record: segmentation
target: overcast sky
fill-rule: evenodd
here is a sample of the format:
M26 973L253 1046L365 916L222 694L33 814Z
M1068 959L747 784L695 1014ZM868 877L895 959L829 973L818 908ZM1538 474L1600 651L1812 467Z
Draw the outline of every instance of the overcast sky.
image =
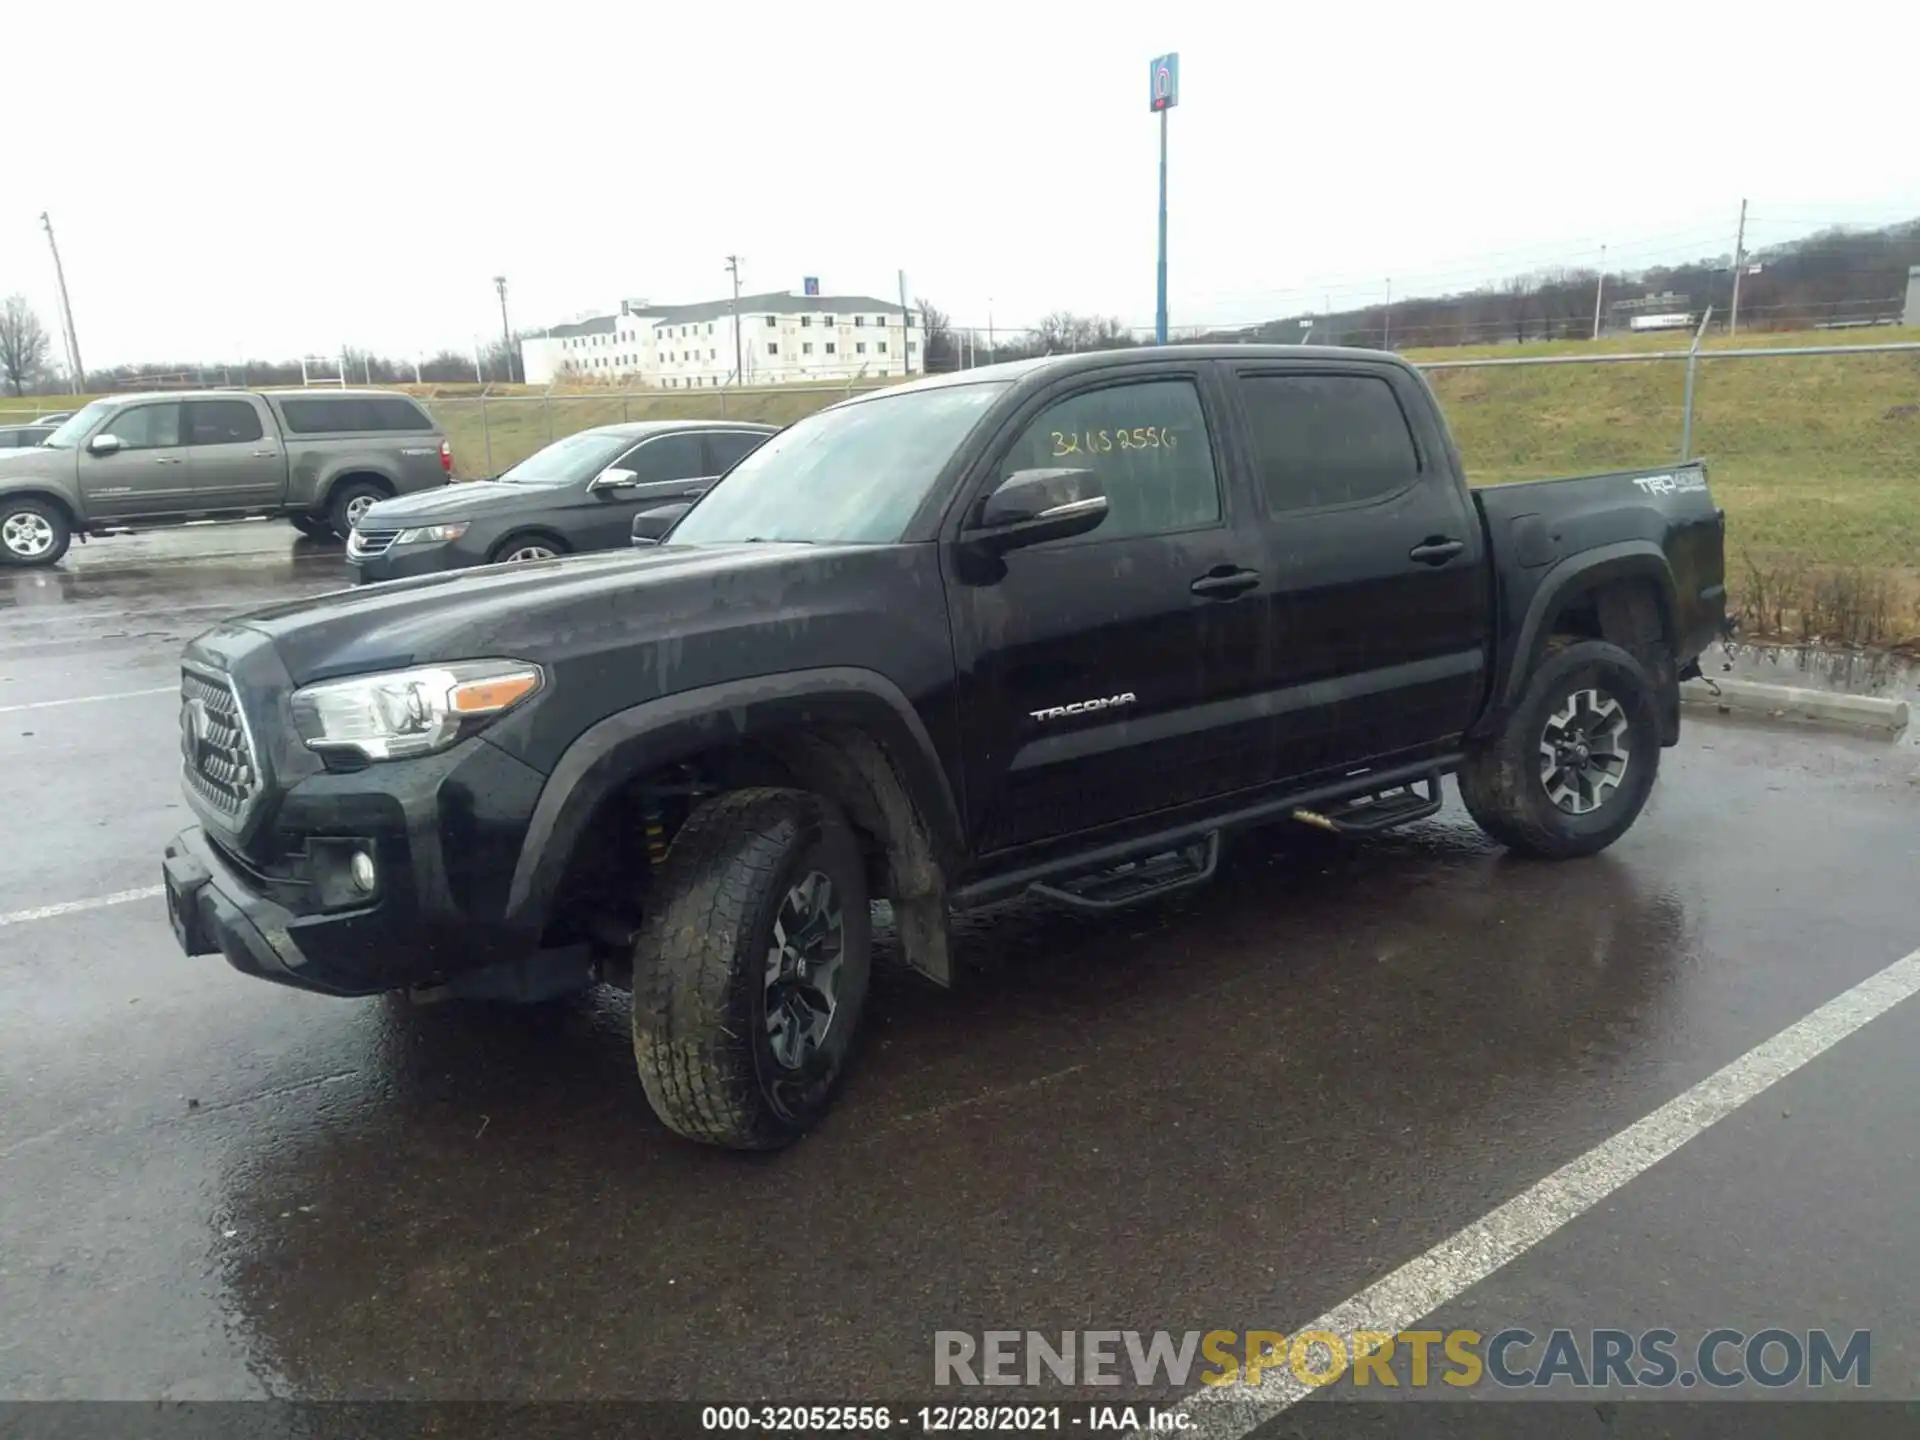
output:
M1912 95L1898 77L1920 51L1920 7L1895 4L1778 9L1757 5L1232 4L1059 0L925 4L453 4L432 0L188 3L88 11L31 5L7 19L12 160L0 193L0 292L25 291L57 336L56 292L39 212L53 215L86 363L280 357L359 346L402 357L499 333L491 276L506 273L514 325L533 328L633 297L689 303L726 293L725 255L739 251L748 290L786 289L817 273L827 293L896 294L896 272L964 324L1014 326L1056 307L1153 320L1157 120L1148 111L1149 57L1178 50L1183 93L1171 120L1170 306L1174 325L1252 321L1306 309L1440 290L1542 264L1637 263L1729 251L1740 197L1751 196L1758 244L1835 222L1920 216L1920 158Z

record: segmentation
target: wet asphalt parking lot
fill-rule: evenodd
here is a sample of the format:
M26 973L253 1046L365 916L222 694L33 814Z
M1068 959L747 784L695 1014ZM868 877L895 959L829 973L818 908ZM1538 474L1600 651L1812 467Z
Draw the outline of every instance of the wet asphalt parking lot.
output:
M1544 1224L1512 1262L1481 1278L1443 1249L1451 1237L1920 948L1920 752L1906 744L1690 716L1648 812L1601 858L1557 866L1507 860L1458 811L1364 847L1282 832L1238 845L1211 890L1098 923L1019 904L964 924L965 987L948 995L884 978L861 1062L824 1127L786 1154L744 1157L685 1145L654 1121L632 1072L624 997L610 991L538 1012L332 1001L262 984L176 950L156 888L161 845L190 818L177 789L176 654L192 633L248 606L346 583L340 553L259 522L92 542L53 572L0 571L0 754L6 842L0 856L0 1398L900 1399L931 1396L936 1330L1298 1330L1439 1245L1438 1328L1871 1329L1873 1394L1920 1400L1920 1003L1878 993L1881 1015L1817 1025L1805 1065L1680 1142Z

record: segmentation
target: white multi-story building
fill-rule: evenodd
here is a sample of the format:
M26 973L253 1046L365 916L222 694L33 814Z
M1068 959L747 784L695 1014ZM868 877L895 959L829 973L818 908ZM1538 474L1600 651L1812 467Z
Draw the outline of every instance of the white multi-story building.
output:
M644 301L623 301L617 312L552 327L544 336L521 341L523 374L530 385L570 379L674 389L712 388L736 383L736 354L740 383L752 385L888 378L925 371L919 315L899 305L865 296L801 296L780 292L680 306L656 306ZM733 320L737 312L740 332L737 351Z

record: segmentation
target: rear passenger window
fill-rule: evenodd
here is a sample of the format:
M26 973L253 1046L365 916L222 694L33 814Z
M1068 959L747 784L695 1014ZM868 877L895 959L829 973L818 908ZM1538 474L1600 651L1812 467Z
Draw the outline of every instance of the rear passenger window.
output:
M1076 468L1091 470L1100 480L1110 505L1106 519L1091 532L1056 544L1088 543L1197 528L1218 522L1222 512L1212 450L1198 393L1190 380L1157 380L1112 385L1072 396L1044 409L1021 435L1000 467L1001 479L1023 469Z
M710 461L706 474L722 475L761 444L767 437L759 434L735 432L716 432L708 436Z
M264 439L263 429L252 403L234 400L188 401L187 406L189 434L188 443L194 445L212 445L254 442Z
M1409 425L1390 384L1384 378L1362 375L1250 375L1240 381L1255 449L1255 458L1270 514L1377 500L1405 489L1419 477L1419 460Z

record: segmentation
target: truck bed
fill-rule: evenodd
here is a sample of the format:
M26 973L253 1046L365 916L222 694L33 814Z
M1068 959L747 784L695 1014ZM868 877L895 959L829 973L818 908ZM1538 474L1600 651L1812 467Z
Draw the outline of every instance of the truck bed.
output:
M1470 487L1495 557L1497 630L1501 676L1522 673L1533 648L1545 638L1539 628L1559 607L1566 588L1557 573L1563 562L1579 560L1581 585L1643 570L1656 586L1677 657L1683 667L1696 659L1725 627L1726 599L1723 553L1724 513L1713 502L1704 463Z

